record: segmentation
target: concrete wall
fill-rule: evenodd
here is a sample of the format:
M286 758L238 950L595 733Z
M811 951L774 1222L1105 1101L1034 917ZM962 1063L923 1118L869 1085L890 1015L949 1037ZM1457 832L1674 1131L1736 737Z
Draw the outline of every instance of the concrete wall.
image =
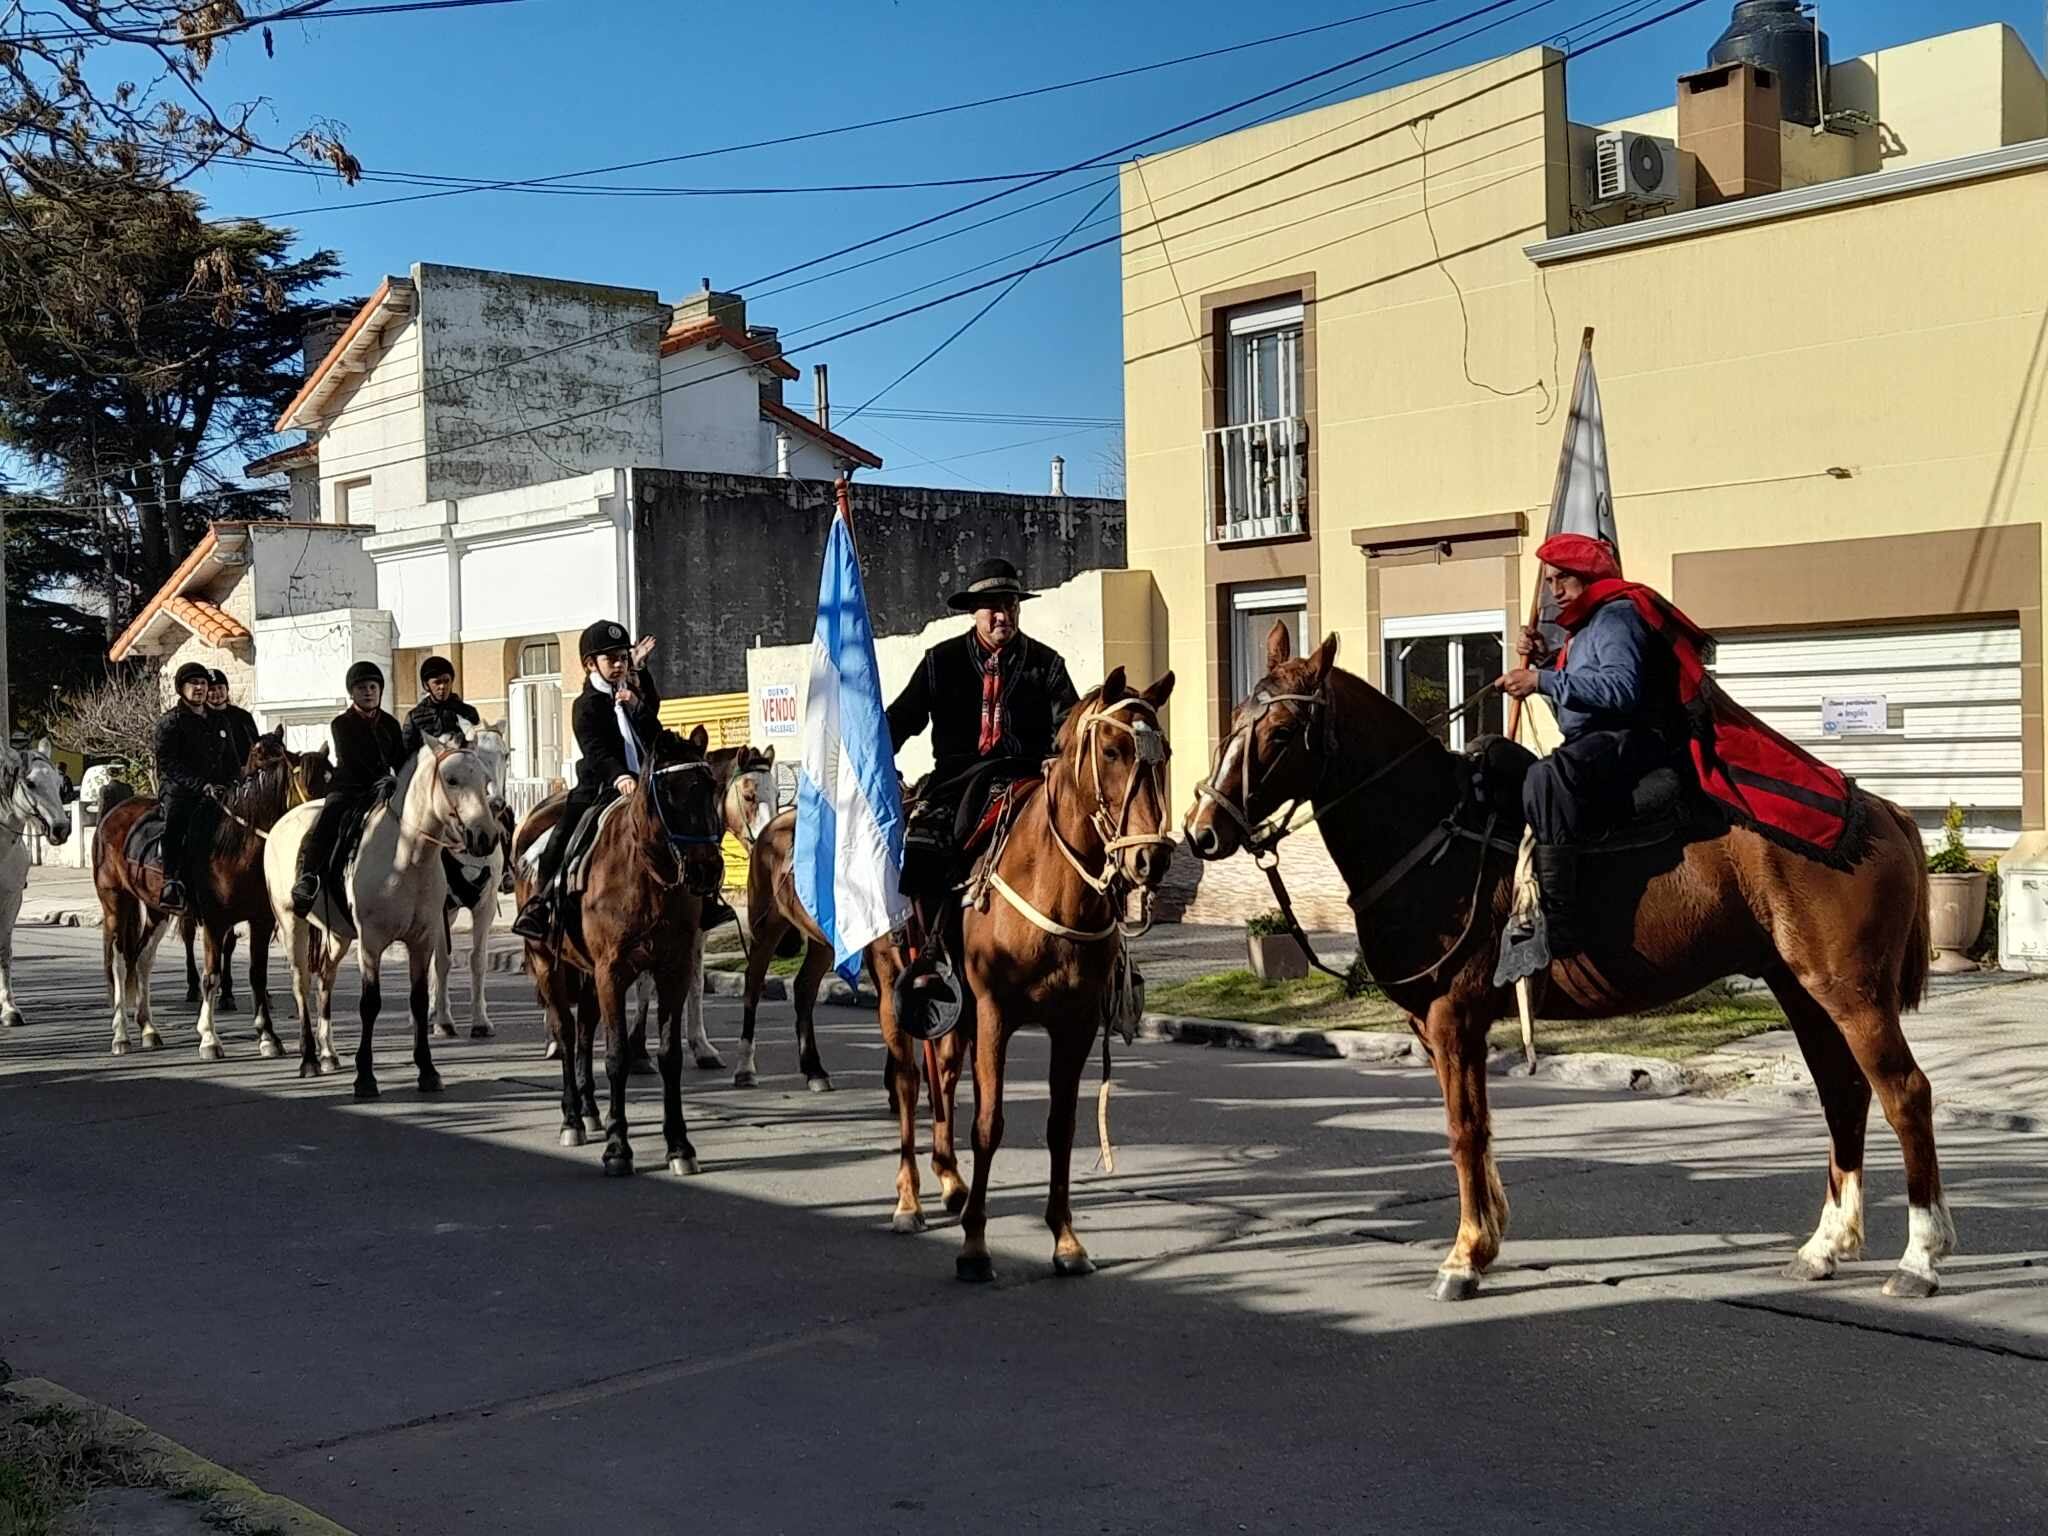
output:
M653 291L427 264L414 267L426 368L423 483L418 501L458 499L616 465L658 462L663 451L658 346L670 312Z
M385 670L388 690L395 666L391 615L379 609L346 608L257 621L254 629L261 662L253 697L235 694L266 728L284 724L288 745L297 749L317 745L326 739L325 721L345 706L344 676L354 660L372 660Z
M337 608L372 606L377 580L373 565L363 547L361 531L347 528L269 527L256 523L249 528L252 579L250 619L266 619Z
M342 521L343 486L367 477L374 511L379 514L415 505L425 499L424 412L420 390L421 362L419 321L416 313L386 332L377 351L368 360L363 379L348 397L345 407L318 437L321 521Z
M773 475L776 471L774 442L761 420L759 377L732 348L696 346L660 359L662 435L660 463L664 467L749 475Z
M635 469L632 473L638 628L658 638L655 664L665 695L734 692L746 686L746 653L753 644L806 643L814 629L820 564L835 497L831 483ZM976 561L999 554L1015 562L1035 589L1056 585L1085 570L1125 566L1125 528L1122 502L854 483L853 508L866 592L879 634L912 633L948 611L944 602Z

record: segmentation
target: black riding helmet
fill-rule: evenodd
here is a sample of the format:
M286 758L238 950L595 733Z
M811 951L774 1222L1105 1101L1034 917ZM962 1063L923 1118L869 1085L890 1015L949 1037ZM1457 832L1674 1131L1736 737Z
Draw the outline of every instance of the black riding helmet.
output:
M597 621L586 627L579 638L579 658L586 659L614 650L629 648L631 644L630 637L623 626L613 621Z
M454 678L456 670L451 661L443 656L433 655L423 660L419 668L419 678L423 686L440 677Z
M188 683L195 682L210 684L212 677L211 670L204 665L196 662L188 662L180 666L174 676L174 688L181 692Z
M360 660L351 665L345 676L345 687L351 691L361 682L375 682L381 687L385 686L385 677L380 667L375 662Z
M228 687L228 680L222 669L214 668L209 671L209 683L214 686Z

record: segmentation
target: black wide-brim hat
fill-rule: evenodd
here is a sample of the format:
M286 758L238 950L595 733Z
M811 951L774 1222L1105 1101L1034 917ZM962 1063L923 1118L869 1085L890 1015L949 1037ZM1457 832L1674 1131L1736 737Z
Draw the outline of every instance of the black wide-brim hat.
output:
M1021 601L1032 599L1040 595L1025 588L1014 565L1004 559L996 558L980 562L970 570L966 587L948 597L949 607L959 611L970 612L990 605L992 601L1012 600Z

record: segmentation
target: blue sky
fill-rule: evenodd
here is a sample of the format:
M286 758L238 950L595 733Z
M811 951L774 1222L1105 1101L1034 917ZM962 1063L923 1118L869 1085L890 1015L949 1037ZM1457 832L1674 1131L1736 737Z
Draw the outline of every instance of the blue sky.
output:
M367 168L475 177L533 177L776 136L1042 85L1356 15L1394 0L1333 0L1264 9L1201 0L988 4L912 0L693 7L666 0L528 0L501 7L292 24L278 29L276 58L245 38L214 66L207 88L220 101L263 97L275 131L332 118ZM362 204L414 190L226 168L197 184L216 215L319 209L284 221L343 256L349 295L421 259L649 287L678 298L708 276L717 287L747 286L752 321L791 331L1060 235L1095 203L1094 190L863 270L770 294L762 276L996 189L992 187L746 198L563 197L492 191L374 208ZM608 176L632 185L725 186L894 181L1059 168L1477 8L1484 0L1422 0L1409 9L1321 34L1116 82L901 126ZM967 335L881 402L893 408L1115 418L1122 414L1117 254L1112 246L1032 276ZM1040 490L1052 452L1066 455L1071 490L1092 490L1109 431L866 418L847 429L888 460L890 481ZM1698 66L1729 16L1725 0L1708 3L1572 66L1571 114L1595 122L1668 102L1676 74ZM1996 20L2012 23L2041 56L2042 7L1969 0L1838 0L1821 8L1835 57ZM974 311L978 296L797 358L831 363L834 409L843 416ZM1614 0L1554 0L1477 37L1359 88L1360 94L1566 34ZM982 217L1106 174L1091 171L990 206ZM1269 103L1182 137L1209 137L1271 108ZM1076 240L1113 233L1103 221Z

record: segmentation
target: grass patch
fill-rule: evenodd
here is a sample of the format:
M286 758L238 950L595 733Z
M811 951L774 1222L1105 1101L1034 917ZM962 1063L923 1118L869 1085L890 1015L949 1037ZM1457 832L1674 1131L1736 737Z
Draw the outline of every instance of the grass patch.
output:
M1535 1033L1539 1050L1548 1054L1602 1051L1680 1060L1784 1025L1784 1015L1768 993L1733 993L1713 987L1681 1001L1637 1014L1597 1020L1537 1020ZM1278 982L1263 982L1248 970L1234 969L1184 981L1147 986L1147 1006L1151 1011L1286 1027L1407 1032L1406 1014L1376 991L1347 999L1339 982L1320 975ZM1496 1024L1488 1038L1495 1048L1519 1048L1520 1024L1511 1017Z

